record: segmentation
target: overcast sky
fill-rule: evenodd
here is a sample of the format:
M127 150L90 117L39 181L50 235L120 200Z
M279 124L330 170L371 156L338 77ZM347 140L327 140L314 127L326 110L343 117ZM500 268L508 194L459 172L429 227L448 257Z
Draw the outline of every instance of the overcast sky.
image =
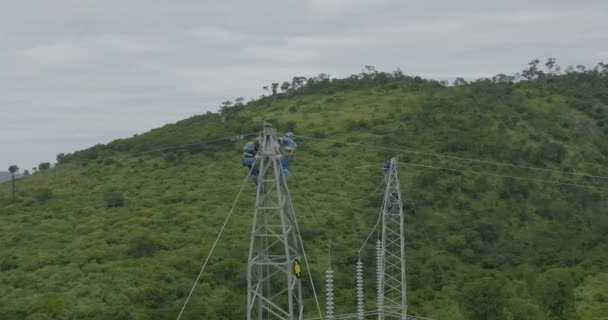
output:
M399 0L297 0L256 1L154 0L18 0L0 0L0 107L2 122L0 129L0 171L15 163L25 170L43 161L54 161L56 154L70 152L144 131L194 115L216 110L221 101L242 96L248 98L259 96L263 85L289 79L296 75L309 76L324 72L336 77L358 73L364 65L374 65L377 69L388 71L400 68L406 73L439 79L471 78L518 72L533 58L556 57L560 65L577 64L594 65L599 61L608 61L608 1L512 0L507 1Z

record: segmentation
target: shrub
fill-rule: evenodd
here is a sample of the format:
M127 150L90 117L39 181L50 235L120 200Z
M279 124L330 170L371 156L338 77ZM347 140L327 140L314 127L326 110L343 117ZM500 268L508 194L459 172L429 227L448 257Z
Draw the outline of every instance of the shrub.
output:
M566 148L560 143L555 143L551 142L551 143L542 144L540 153L543 158L553 162L561 163L565 159L567 152Z
M504 288L504 284L497 280L489 278L481 278L465 285L462 291L462 296L460 306L469 319L474 320L490 319L497 320L508 319L505 310L507 298Z
M377 135L385 135L391 133L391 131L387 128L383 126L378 126L371 129L370 132Z
M38 170L40 171L47 170L51 168L51 164L47 162L43 162L38 165Z
M313 138L322 139L327 137L327 134L324 132L320 130L316 130L312 132L312 136Z
M292 121L288 121L286 125L286 130L292 132L294 132L296 129L296 125L297 125L296 121L290 120Z
M112 208L123 207L125 204L125 200L124 195L120 192L110 192L105 194L104 198L106 203L107 208Z
M158 245L156 243L152 238L147 235L144 235L133 238L129 243L128 252L127 252L130 256L138 258L141 257L145 257L153 255L158 249Z
M44 203L50 200L53 196L53 192L51 189L47 188L43 188L39 189L34 190L34 197L38 202L43 203Z
M374 126L384 125L386 123L384 119L378 118L379 119L374 119L371 121L371 125Z

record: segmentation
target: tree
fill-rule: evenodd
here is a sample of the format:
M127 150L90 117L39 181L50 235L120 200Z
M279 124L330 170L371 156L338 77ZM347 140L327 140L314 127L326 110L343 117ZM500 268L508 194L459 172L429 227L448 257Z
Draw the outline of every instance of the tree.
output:
M367 65L363 68L361 76L362 75L364 77L372 77L372 78L376 76L378 72L377 71L374 67L370 65Z
M150 256L154 254L158 250L158 246L154 240L154 239L147 235L144 235L133 238L129 243L128 250L129 255L137 258Z
M505 309L507 304L507 300L505 296L503 283L491 278L481 278L465 285L462 292L461 307L470 320L500 320L507 319Z
M330 80L330 76L329 74L321 73L317 77L319 81L323 83L328 83Z
M558 64L557 66L556 59L554 58L548 58L547 62L545 64L549 73L550 74L554 74L558 73L561 69L561 68Z
M24 169L23 175L25 176L29 176L30 175L30 171L26 169L25 171Z
M515 77L504 74L497 74L499 75L495 75L492 79L493 82L498 83L513 82L515 79Z
M584 73L586 71L586 67L583 65L577 65L576 68L579 72Z
M9 172L11 173L12 181L12 196L14 199L15 195L15 174L19 171L19 167L16 165L10 165L9 168Z
M575 282L568 270L564 269L552 269L545 272L538 280L535 287L536 289L538 298L549 315L551 319L571 319L571 317L574 313L575 300L574 293Z
M455 79L453 83L454 86L459 86L466 85L467 83L465 79L461 77L459 77Z
M540 157L555 162L560 163L564 161L566 157L567 153L567 149L563 144L559 143L549 142L551 143L546 143L541 145L540 150Z
M120 192L109 192L104 195L104 199L108 208L114 208L123 207L125 204L125 200L124 195Z
M608 74L608 64L601 62L599 62L593 70L601 74Z
M63 162L65 159L65 154L63 153L61 153L56 156L57 163L59 164L63 163Z
M280 89L284 92L288 92L290 88L290 83L286 81L281 84Z
M273 96L277 94L277 90L279 86L279 83L275 83L277 82L271 84L272 96L273 94Z
M36 200L41 203L45 203L51 199L52 199L53 195L53 191L51 189L47 188L42 188L38 189L35 189L33 193Z
M292 81L291 86L292 90L296 90L302 87L306 81L306 78L301 76L297 76L292 79Z
M242 97L237 97L239 98L235 99L235 106L242 107L244 104L244 98Z
M221 114L225 114L232 110L231 109L231 108L233 104L231 101L224 101L223 103L222 101L220 108L220 112Z
M296 121L292 120L291 120L287 122L286 126L286 130L292 132L296 130L296 125L297 125Z
M540 320L544 319L543 313L539 307L539 306L528 300L530 299L515 298L509 299L509 310L508 310L511 315L511 319L516 320Z
M401 79L405 77L403 76L405 76L403 72L400 68L396 68L398 69L394 70L392 74L394 78Z
M43 162L38 165L38 170L41 171L45 170L50 169L51 165L49 162Z
M530 80L537 79L541 79L544 77L544 73L538 69L538 65L541 61L537 59L535 59L528 63L529 67L530 68L523 70L522 75L525 79Z

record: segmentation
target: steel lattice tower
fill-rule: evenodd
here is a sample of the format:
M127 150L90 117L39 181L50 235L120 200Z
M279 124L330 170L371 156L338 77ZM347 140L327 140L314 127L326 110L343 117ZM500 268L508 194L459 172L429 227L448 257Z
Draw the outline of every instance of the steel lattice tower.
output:
M406 273L404 237L405 223L400 191L396 158L392 158L386 176L386 188L382 211L382 224L381 257L381 266L378 273L379 281L378 299L383 302L379 306L378 320L389 319L407 319L406 277Z
M247 271L248 290L247 301L247 320L279 319L284 320L303 320L302 288L301 283L302 267L300 260L302 247L298 237L295 222L295 216L286 182L281 165L281 154L276 129L268 124L264 128L261 143L258 152L259 159L258 163L259 173L256 201L253 220Z

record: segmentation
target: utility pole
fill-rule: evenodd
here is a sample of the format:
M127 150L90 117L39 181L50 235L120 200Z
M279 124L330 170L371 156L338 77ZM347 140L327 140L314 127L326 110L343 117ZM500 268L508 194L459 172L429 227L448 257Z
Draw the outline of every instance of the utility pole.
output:
M380 301L378 308L378 320L391 319L407 320L406 269L404 237L405 223L398 176L397 162L396 158L392 158L385 178L386 184L386 188L382 210L382 238L379 244L379 251L378 256L380 261L377 272L378 274L378 301Z
M277 130L269 124L265 124L263 131L261 143L257 154L259 158L257 165L259 169L259 174L255 207L250 242L250 246L247 270L248 293L247 298L247 320L264 320L268 319L287 320L303 320L303 309L301 279L303 272L301 261L302 245L297 234L295 222L295 216L286 181L282 168L280 147L277 137Z

